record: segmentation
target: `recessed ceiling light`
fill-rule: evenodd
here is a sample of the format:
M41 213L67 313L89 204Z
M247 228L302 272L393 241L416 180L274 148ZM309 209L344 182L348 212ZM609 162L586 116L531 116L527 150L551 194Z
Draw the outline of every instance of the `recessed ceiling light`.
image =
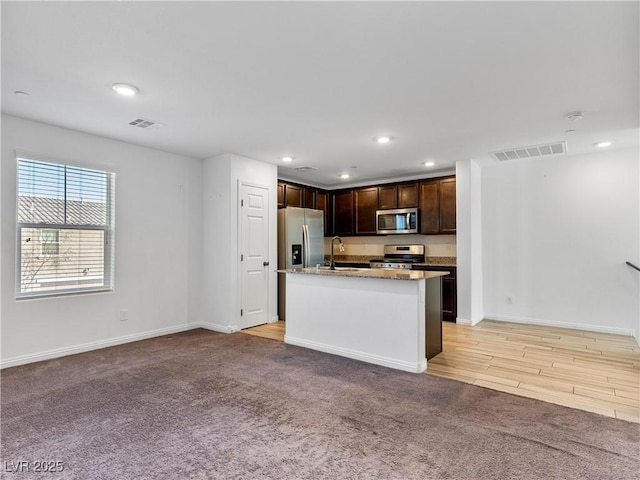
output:
M431 161L426 161L428 162L424 162L424 166L427 167L433 167L435 164L435 162Z
M282 160L284 162L292 162L294 158L295 157L291 157L290 156L286 157L283 157Z
M604 141L596 144L596 146L600 148L604 148L608 147L612 145L612 142L610 141Z
M378 136L380 137L376 137L375 140L377 143L384 144L389 143L393 138L394 137L386 136Z
M131 85L120 83L116 83L112 85L112 89L116 91L118 93L125 96L131 96L136 95L139 91L137 87Z
M348 173L344 173L340 175L341 180L342 179L346 179L350 178L350 175Z

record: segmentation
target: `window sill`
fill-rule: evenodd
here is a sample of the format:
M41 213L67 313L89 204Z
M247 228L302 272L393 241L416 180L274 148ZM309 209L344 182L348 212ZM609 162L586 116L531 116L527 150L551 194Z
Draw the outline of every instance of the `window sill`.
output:
M30 293L20 294L16 296L16 301L32 300L39 299L48 299L56 297L69 297L81 295L94 294L105 294L114 292L114 288L95 288L97 289L75 290L62 290L43 293Z

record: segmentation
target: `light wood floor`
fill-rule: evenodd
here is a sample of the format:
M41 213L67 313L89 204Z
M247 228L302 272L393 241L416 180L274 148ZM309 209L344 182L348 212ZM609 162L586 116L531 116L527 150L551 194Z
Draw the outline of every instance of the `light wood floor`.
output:
M284 341L285 329L285 321L277 321L279 322L270 323L242 330L242 333L248 334L261 337L280 341Z
M485 320L473 327L443 322L443 352L429 361L426 373L450 378L492 389L640 423L640 348L632 337L551 327L517 324ZM242 332L280 341L284 341L285 321L247 329Z

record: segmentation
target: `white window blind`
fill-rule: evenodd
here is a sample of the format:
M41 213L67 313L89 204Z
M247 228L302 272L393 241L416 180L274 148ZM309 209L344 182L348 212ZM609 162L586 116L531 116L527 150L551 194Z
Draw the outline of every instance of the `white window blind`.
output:
M91 291L109 290L113 288L113 246L115 173L23 158L18 158L17 221L17 270L16 289L18 297L72 293Z

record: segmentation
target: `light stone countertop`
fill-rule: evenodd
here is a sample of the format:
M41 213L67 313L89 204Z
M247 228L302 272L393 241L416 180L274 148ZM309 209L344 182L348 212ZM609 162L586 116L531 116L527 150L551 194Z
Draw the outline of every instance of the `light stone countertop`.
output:
M330 276L373 278L399 280L417 280L434 278L447 275L448 272L434 271L403 270L393 269L372 269L368 268L360 269L343 267L339 267L335 270L330 270L327 268L318 268L313 267L309 268L277 270L278 273L307 274Z

